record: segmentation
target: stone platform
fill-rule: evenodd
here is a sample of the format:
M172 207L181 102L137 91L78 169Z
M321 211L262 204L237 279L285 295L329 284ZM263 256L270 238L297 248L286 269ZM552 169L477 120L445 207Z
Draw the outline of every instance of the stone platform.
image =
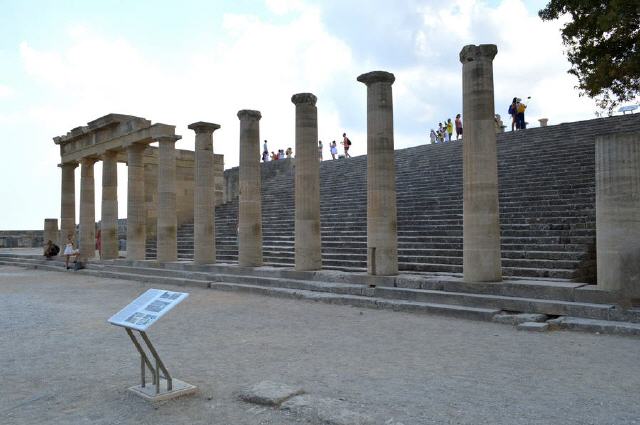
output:
M627 335L640 335L640 310L623 308L615 303L607 292L598 290L595 286L558 279L511 279L498 283L464 283L460 275L439 273L409 274L387 277L337 271L301 272L286 268L269 267L247 268L226 264L197 266L190 262L175 262L160 264L154 261L131 261L121 259L91 262L79 273L96 276L137 281L160 285L164 284L207 288L226 291L239 291L288 298L377 309L436 314L478 320L503 322L503 314L544 314L551 330L561 328ZM22 253L15 249L8 252L0 249L0 264L12 265L49 270L66 271L61 260L46 260L30 251Z

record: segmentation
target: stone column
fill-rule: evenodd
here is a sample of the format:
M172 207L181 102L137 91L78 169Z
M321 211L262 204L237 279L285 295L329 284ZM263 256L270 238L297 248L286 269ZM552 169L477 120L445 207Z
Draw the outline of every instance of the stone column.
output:
M176 159L175 142L180 139L175 136L165 136L154 139L159 143L158 158L158 195L157 228L157 261L164 262L177 261L177 224L176 201Z
M59 235L58 232L58 220L53 218L44 218L44 226L43 243L45 246L50 239L54 244L57 244Z
M467 45L460 52L460 60L463 65L463 116L465 121L463 151L463 278L465 282L478 282L501 281L501 255L498 192L497 152L494 116L494 95L492 62L497 52L496 45Z
M393 114L392 85L395 80L394 74L382 71L373 71L359 76L357 80L367 85L367 241L368 257L367 261L368 273L372 275L394 275L398 273L397 241L396 175L395 169Z
M255 267L263 265L262 244L261 188L259 122L261 115L259 111L247 110L240 110L237 115L240 120L240 147L239 170L239 215L238 224L239 232L238 236L239 250L238 258L240 266Z
M143 155L146 148L145 144L132 144L127 147L128 183L127 194L128 192L127 207L127 260L144 260L146 251L146 222L144 164Z
M102 176L101 232L101 237L102 259L113 259L118 258L118 210L117 187L117 152L109 151L102 156L103 165Z
M81 161L81 181L80 204L80 241L79 245L80 253L80 257L85 261L95 259L95 194L94 165L97 159L91 158L83 158Z
M206 122L197 122L187 126L196 132L195 145L195 177L194 200L194 263L199 264L215 263L216 259L215 234L215 212L214 191L213 144L212 135L215 130L220 128L220 125Z
M61 214L60 227L59 246L63 249L67 241L68 236L71 235L75 239L75 229L76 225L75 210L75 168L79 165L75 162L71 162L58 165L60 166L62 175L61 182Z
M596 138L596 239L597 261L597 285L602 289L616 293L622 300L636 304L640 304L640 132L626 134L612 134Z
M320 180L317 141L318 137L317 110L316 106L317 97L310 93L300 93L292 96L291 100L296 105L295 126L295 149L296 155L295 178L295 269L300 271L311 270L322 269L320 215Z

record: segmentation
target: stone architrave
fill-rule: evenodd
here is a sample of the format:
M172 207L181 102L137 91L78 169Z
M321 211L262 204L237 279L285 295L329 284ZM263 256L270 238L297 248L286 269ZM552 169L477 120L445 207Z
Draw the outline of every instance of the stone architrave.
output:
M95 259L95 189L94 170L95 158L83 158L81 161L81 179L80 202L80 243L79 243L80 257L85 261Z
M127 207L127 260L144 260L146 248L146 220L145 195L144 152L147 146L143 144L132 144L127 147L128 183L127 194L128 192Z
M396 178L394 144L392 85L396 79L392 73L381 71L373 71L359 76L357 80L367 85L367 243L368 253L367 257L368 273L372 275L394 275L398 273L397 234Z
M215 263L216 259L215 234L215 206L214 193L213 142L212 136L214 131L220 128L220 125L207 122L196 122L189 125L188 128L195 131L196 135L195 142L195 179L194 202L194 263L199 264L206 264Z
M175 142L180 138L177 136L165 136L154 139L159 144L158 159L158 200L157 223L157 262L166 262L177 261L177 223L176 200L176 157Z
M240 147L239 170L239 201L238 240L239 247L238 260L240 266L253 267L263 266L262 243L262 222L261 199L260 148L259 123L261 112L252 110L240 110L237 115L240 121Z
M101 245L102 259L113 259L118 258L118 210L117 187L117 151L106 151L102 157L103 164L102 175L102 193L101 216Z
M318 127L316 101L316 96L310 93L300 93L292 96L291 100L295 105L295 148L296 155L295 178L295 269L301 271L322 269L321 247L320 216L320 179L317 142L318 138Z
M76 162L69 162L58 165L61 169L61 213L60 228L59 245L62 249L67 242L68 235L75 239L76 218L75 207L75 169L79 164Z
M57 243L58 239L58 220L53 218L45 218L44 221L44 229L43 242L45 246L50 239L53 243Z
M490 44L484 45L467 45L461 51L459 56L462 64L463 96L463 115L465 122L463 150L463 278L465 282L478 282L501 281L501 259L496 136L495 127L493 72L493 60L497 52L497 46Z
M597 284L600 288L617 294L621 300L635 304L640 303L640 132L622 134L610 134L596 138L596 242L597 264Z

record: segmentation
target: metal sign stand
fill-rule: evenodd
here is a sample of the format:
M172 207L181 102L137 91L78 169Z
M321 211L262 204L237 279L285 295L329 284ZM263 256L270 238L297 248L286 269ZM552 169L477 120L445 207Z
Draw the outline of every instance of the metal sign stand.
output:
M130 328L125 329L133 344L140 355L141 375L141 380L140 384L129 388L130 391L150 401L159 401L196 393L197 387L177 379L172 378L146 333L143 331L138 331L141 337L155 362L155 368L144 349ZM150 369L152 376L152 381L151 385L147 385L146 380L146 368ZM162 391L162 381L166 382Z

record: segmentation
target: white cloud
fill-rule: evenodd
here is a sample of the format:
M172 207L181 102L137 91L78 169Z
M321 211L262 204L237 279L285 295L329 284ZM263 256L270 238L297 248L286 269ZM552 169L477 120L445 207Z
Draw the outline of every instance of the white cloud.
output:
M13 96L14 92L12 88L6 85L0 84L0 99L5 98L9 98Z

